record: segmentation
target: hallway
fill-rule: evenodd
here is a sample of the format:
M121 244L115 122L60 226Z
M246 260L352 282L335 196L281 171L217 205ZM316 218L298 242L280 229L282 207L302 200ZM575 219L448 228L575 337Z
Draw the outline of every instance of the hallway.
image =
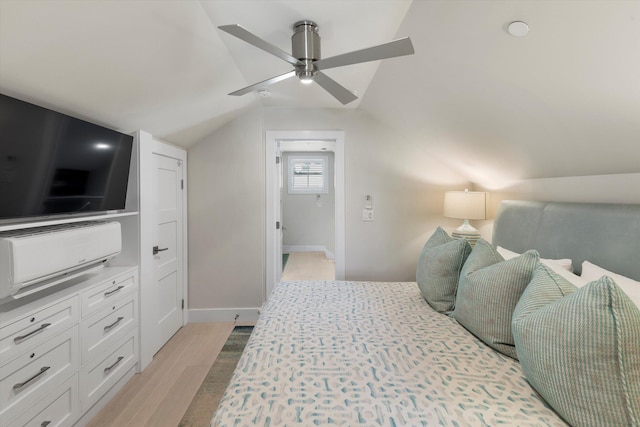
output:
M335 261L327 258L324 252L294 252L290 253L282 275L282 281L309 280L335 280Z

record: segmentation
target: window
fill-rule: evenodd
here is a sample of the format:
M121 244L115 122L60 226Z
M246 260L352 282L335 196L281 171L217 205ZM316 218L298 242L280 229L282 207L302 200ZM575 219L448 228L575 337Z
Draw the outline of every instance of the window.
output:
M328 193L328 156L313 156L307 155L303 156L295 155L290 155L288 169L288 194L324 194Z

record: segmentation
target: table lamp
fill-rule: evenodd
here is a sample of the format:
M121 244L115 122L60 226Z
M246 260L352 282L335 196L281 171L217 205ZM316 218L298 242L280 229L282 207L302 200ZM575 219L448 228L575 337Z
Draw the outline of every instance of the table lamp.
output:
M455 239L465 238L472 247L480 238L480 232L475 228L469 224L469 220L473 220L486 219L486 192L472 192L466 190L462 191L451 191L445 192L444 205L444 217L463 219L463 224L458 227L451 235Z

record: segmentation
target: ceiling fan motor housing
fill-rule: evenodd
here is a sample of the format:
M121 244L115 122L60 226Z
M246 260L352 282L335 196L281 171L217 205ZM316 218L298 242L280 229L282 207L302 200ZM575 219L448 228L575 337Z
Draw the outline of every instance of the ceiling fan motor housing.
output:
M296 66L296 75L300 78L313 78L316 72L313 65L313 62L321 59L321 48L320 37L318 33L318 26L312 21L305 20L295 23L293 27L294 33L291 38L292 42L292 56L297 59L303 62L304 66Z

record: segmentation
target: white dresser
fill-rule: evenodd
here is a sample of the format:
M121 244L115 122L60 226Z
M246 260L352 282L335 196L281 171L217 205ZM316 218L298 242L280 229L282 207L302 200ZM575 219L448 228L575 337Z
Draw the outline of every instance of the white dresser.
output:
M139 354L138 267L108 267L98 272L74 281L63 288L0 304L0 427L35 426L43 427L84 425L138 369Z

